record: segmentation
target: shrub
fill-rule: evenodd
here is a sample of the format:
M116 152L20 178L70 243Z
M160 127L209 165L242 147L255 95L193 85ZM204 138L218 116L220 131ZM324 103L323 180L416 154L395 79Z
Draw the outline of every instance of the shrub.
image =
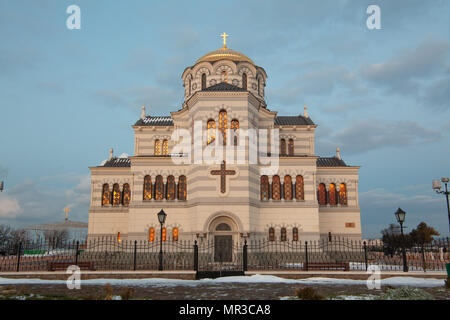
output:
M125 288L122 290L121 297L124 300L128 300L132 299L132 298L134 294L134 289L132 288Z
M108 283L109 284L106 284L104 289L105 295L105 300L112 300L113 294L113 290L112 286Z
M379 299L384 300L434 300L433 296L427 292L421 289L417 288L402 287L402 288L391 289L387 289L384 294L379 297Z
M323 300L326 298L325 297L315 291L314 288L310 287L306 287L304 288L295 290L297 291L295 292L297 297L302 300Z
M446 289L450 289L450 276L447 276L447 280L445 280L445 287Z

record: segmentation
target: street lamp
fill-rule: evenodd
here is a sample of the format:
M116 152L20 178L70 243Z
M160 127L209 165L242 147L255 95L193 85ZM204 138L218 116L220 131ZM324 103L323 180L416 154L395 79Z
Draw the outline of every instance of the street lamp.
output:
M395 213L396 218L399 224L400 224L402 241L402 248L403 266L403 270L404 272L408 272L407 262L406 258L405 243L405 239L403 231L403 224L405 220L406 212L405 212L400 208L398 208L398 209Z
M161 209L161 211L157 214L158 220L159 221L161 226L160 239L160 243L159 262L159 271L162 271L163 269L163 260L162 241L163 225L165 222L167 214L165 213L163 209Z
M447 207L449 222L449 230L450 228L450 214L449 201L449 197L450 191L449 193L447 185L449 181L449 178L441 178L441 180L433 180L432 186L436 193L443 194L446 196L447 203ZM442 182L445 184L445 191L441 191L442 185L441 181Z

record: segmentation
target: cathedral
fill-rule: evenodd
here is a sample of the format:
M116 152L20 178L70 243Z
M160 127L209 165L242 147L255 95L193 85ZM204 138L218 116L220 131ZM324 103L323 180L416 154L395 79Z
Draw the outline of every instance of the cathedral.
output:
M282 116L265 103L266 71L245 55L227 47L225 32L222 47L203 56L184 70L181 77L184 89L184 101L179 110L171 112L169 116L148 115L144 106L140 117L132 127L134 131L134 155L115 157L111 148L110 157L99 166L91 167L91 202L89 210L88 239L110 235L124 240L167 241L228 239L234 242L249 239L272 241L308 241L337 236L361 240L360 208L358 201L358 166L347 165L341 157L338 149L333 157L322 157L315 154L315 131L317 126L308 114L306 105L298 116ZM162 230L157 215L162 208L167 215Z

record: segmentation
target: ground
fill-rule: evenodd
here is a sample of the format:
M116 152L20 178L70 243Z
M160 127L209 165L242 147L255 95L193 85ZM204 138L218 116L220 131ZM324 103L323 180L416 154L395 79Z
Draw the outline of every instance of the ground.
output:
M296 290L308 287L312 288L327 299L374 299L378 298L391 288L407 287L412 288L420 288L419 293L422 292L425 297L427 292L431 298L438 300L450 300L450 290L444 288L444 280L437 279L405 278L394 278L383 279L381 290L369 290L362 280L337 279L325 278L311 278L299 280L291 280L268 276L257 275L250 277L231 277L215 279L193 280L153 279L99 279L82 281L80 290L68 289L64 280L15 279L0 278L0 299L128 299L177 300L231 300L264 299L273 300L296 299Z

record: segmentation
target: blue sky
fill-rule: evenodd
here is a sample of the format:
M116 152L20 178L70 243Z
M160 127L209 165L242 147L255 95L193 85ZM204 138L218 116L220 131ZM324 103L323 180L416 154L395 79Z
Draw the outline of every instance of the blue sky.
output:
M139 117L142 104L153 115L165 115L180 108L183 96L181 73L201 56L221 46L220 33L229 33L228 46L247 55L267 72L266 100L270 109L279 111L279 115L301 114L306 103L308 112L317 125L316 153L331 157L340 146L342 158L350 165L360 165L360 200L363 237L377 237L381 229L394 221L394 213L399 206L407 212L407 225L410 229L422 221L434 226L445 236L450 235L444 198L431 190L431 180L450 175L449 163L450 155L450 1L226 1L68 1L58 0L48 1L0 0L0 179L5 180L6 190L0 194L0 223L20 226L63 219L63 207L71 205L71 219L87 221L90 189L88 167L97 165L108 156L108 148L113 147L116 154L133 154L133 133L131 126ZM81 7L81 30L68 30L66 9L71 3ZM381 30L368 30L366 9L372 3L381 7Z

